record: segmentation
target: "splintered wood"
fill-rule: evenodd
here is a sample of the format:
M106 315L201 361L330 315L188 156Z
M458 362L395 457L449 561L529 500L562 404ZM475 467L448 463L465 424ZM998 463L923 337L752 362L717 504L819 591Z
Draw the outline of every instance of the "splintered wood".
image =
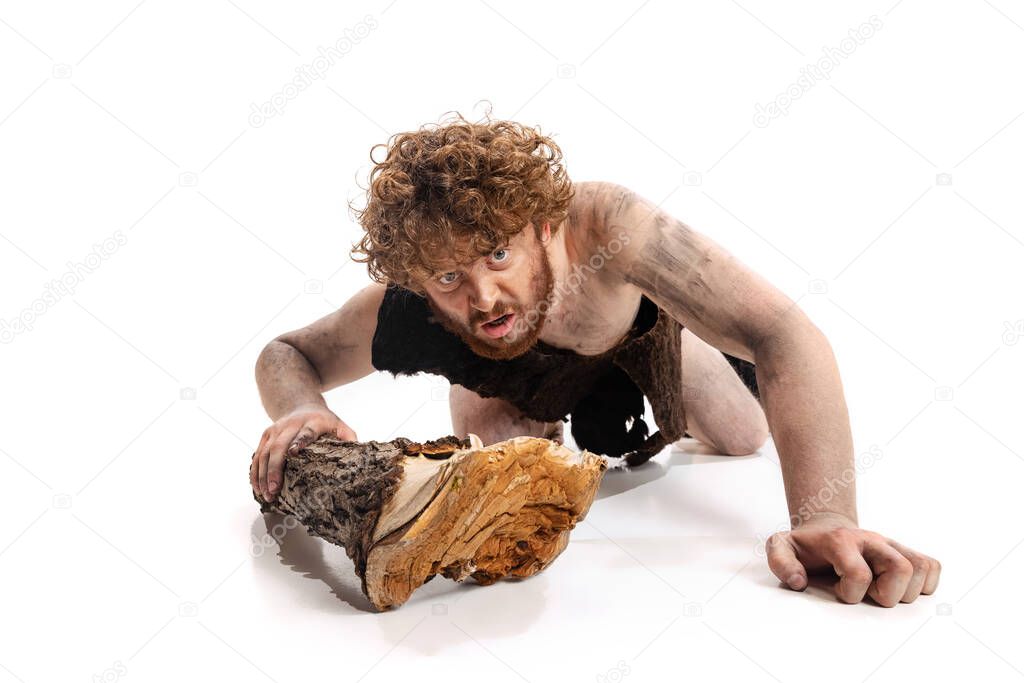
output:
M472 441L451 436L420 444L401 437L387 442L345 442L326 434L297 453L286 457L283 487L277 498L270 504L254 493L262 511L294 515L311 533L344 547L361 579L363 591L378 611L400 606L426 581L438 574L460 582L469 577L486 586L506 577L528 577L546 568L566 547L571 529L586 516L607 466L605 459L586 450L578 452L545 438L517 437L483 447L473 434Z

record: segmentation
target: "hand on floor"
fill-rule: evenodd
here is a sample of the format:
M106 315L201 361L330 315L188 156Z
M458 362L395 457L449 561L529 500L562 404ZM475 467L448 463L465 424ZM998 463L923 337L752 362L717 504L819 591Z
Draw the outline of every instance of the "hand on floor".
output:
M920 594L931 595L937 586L942 565L936 560L877 533L862 529L846 517L833 513L820 513L793 530L774 534L765 542L770 570L792 590L804 590L808 584L808 573L833 572L840 577L834 588L837 597L845 603L858 603L867 595L882 606L891 607L901 602L913 602Z

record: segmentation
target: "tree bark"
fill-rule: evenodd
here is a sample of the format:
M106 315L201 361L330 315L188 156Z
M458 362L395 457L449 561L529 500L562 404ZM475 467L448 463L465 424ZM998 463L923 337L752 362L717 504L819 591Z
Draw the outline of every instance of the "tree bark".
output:
M285 460L283 488L272 503L254 494L263 511L293 515L314 535L344 547L362 583L362 591L379 611L401 606L418 587L438 574L460 582L469 577L486 586L502 578L531 576L547 567L567 546L570 531L588 512L607 466L607 459L587 451L577 452L554 441L535 437L517 437L484 447L474 434L465 440L450 436L420 444L403 437L386 442L353 442L325 435Z

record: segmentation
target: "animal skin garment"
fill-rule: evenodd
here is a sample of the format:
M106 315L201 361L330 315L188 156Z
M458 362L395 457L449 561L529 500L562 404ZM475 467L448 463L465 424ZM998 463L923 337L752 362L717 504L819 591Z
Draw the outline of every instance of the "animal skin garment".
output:
M424 297L397 285L389 285L379 310L377 327L372 344L372 366L399 376L425 372L442 376L485 397L501 397L517 407L527 418L550 422L571 419L571 432L577 446L597 454L625 458L625 465L640 465L685 434L685 413L682 399L680 323L644 295L631 330L620 344L599 355L582 355L538 341L522 355L498 361L477 355L460 338L437 322ZM757 395L753 364L724 354L748 387ZM658 431L651 435L644 419L644 395L650 401Z

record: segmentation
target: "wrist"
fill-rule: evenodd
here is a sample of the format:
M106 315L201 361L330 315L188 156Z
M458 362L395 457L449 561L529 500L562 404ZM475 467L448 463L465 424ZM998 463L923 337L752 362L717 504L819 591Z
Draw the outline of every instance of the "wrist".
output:
M850 516L843 513L832 511L822 511L813 513L808 517L792 528L796 528L811 523L825 526L855 528L859 527L855 516Z
M315 399L304 401L296 405L290 412L294 413L310 411L325 411L330 412L325 400L321 396L319 400Z

